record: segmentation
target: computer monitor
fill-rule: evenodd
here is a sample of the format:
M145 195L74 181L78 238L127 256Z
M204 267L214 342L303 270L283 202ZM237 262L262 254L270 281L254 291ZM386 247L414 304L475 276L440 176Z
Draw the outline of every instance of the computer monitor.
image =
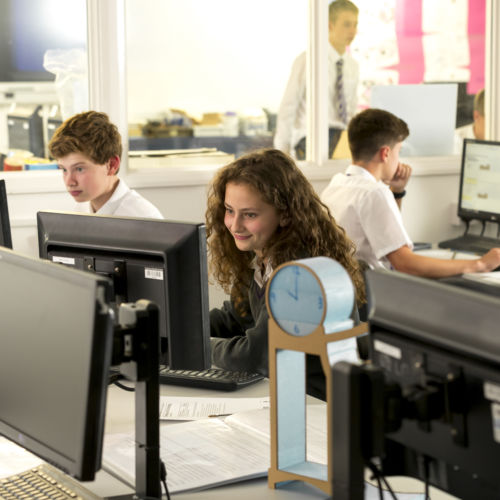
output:
M416 477L462 499L483 499L500 498L500 477L497 464L500 460L500 338L497 331L500 320L500 299L436 282L395 272L368 270L366 276L371 306L369 321L371 352L371 365L362 367L334 365L334 428L337 424L337 436L334 429L334 452L339 454L334 462L334 475L344 473L344 477L333 481L339 487L349 484L348 473L356 469L362 483L363 467L358 463L376 456L381 457L381 467L383 475L399 475ZM334 498L355 500L360 497L337 494Z
M63 213L59 212L39 212L37 216L40 257L82 269L104 274L112 278L114 285L114 302L118 305L123 302L133 302L139 299L147 299L156 303L159 309L160 335L162 342L162 362L174 369L186 369L199 370L209 368L211 364L207 266L206 231L203 223L172 222L164 220Z
M82 480L93 480L96 471L100 468L109 365L111 360L113 333L113 315L104 298L110 284L106 278L72 270L44 261L24 256L0 247L0 281L3 295L0 301L0 330L1 334L0 367L0 433L70 475Z
M500 222L500 185L497 179L500 174L500 142L478 140L474 139L464 139L463 146L458 207L458 216L464 220L478 219L484 221Z
M0 246L3 246L12 249L12 244L10 222L8 208L6 188L4 180L0 180Z

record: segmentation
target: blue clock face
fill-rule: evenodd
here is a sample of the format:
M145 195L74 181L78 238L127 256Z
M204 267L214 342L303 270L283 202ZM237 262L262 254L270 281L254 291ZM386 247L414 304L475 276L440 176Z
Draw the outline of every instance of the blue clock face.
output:
M279 270L273 277L269 286L269 307L273 318L284 331L295 336L304 336L313 332L321 323L324 316L325 303L323 291L317 277L310 270L298 265L287 265Z

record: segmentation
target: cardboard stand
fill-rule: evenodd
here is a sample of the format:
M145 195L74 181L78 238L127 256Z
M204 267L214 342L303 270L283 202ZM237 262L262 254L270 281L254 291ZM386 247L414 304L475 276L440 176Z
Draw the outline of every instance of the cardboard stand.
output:
M345 345L347 339L351 339L355 343L354 337L367 332L367 323L362 323L352 328L344 328L353 324L345 310L332 313L323 315L323 322L309 334L296 336L285 331L274 318L269 307L269 289L266 303L270 312L268 332L269 336L269 366L271 418L271 465L268 472L268 486L274 488L284 481L297 480L308 482L331 496L333 480L333 447L332 364L340 359L334 354L338 347ZM328 465L308 461L306 451L306 353L319 356L326 379ZM282 267L309 261L310 258L282 265L276 270L271 280ZM328 326L329 332L325 330L325 322ZM325 279L320 286L325 287Z

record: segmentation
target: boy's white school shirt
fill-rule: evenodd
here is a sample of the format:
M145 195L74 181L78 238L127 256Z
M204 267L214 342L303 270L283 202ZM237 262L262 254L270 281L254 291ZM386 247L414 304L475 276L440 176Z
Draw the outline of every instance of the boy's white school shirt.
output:
M356 257L364 261L372 268L392 268L386 255L406 245L412 250L413 244L404 227L400 210L389 187L381 181L377 181L373 175L365 169L356 165L350 165L344 173L336 174L322 193L320 198L330 209L337 223L344 228L348 236L356 245Z
M102 215L108 215L125 216L143 218L148 218L163 219L161 212L155 206L136 191L129 188L123 179L119 179L118 185L110 198L97 212L93 212L90 202L77 203L75 211L83 213L88 213Z

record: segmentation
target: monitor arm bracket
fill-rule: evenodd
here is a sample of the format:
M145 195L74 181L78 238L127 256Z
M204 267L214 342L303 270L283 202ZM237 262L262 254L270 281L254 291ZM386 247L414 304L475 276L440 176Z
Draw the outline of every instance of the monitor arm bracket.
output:
M115 327L112 365L119 365L121 374L130 380L135 381L135 438L136 446L135 453L136 493L132 495L109 497L113 500L140 499L150 498L161 499L159 436L159 358L158 307L153 303L146 300L140 300L134 303L127 303L121 304L118 312L119 326Z

